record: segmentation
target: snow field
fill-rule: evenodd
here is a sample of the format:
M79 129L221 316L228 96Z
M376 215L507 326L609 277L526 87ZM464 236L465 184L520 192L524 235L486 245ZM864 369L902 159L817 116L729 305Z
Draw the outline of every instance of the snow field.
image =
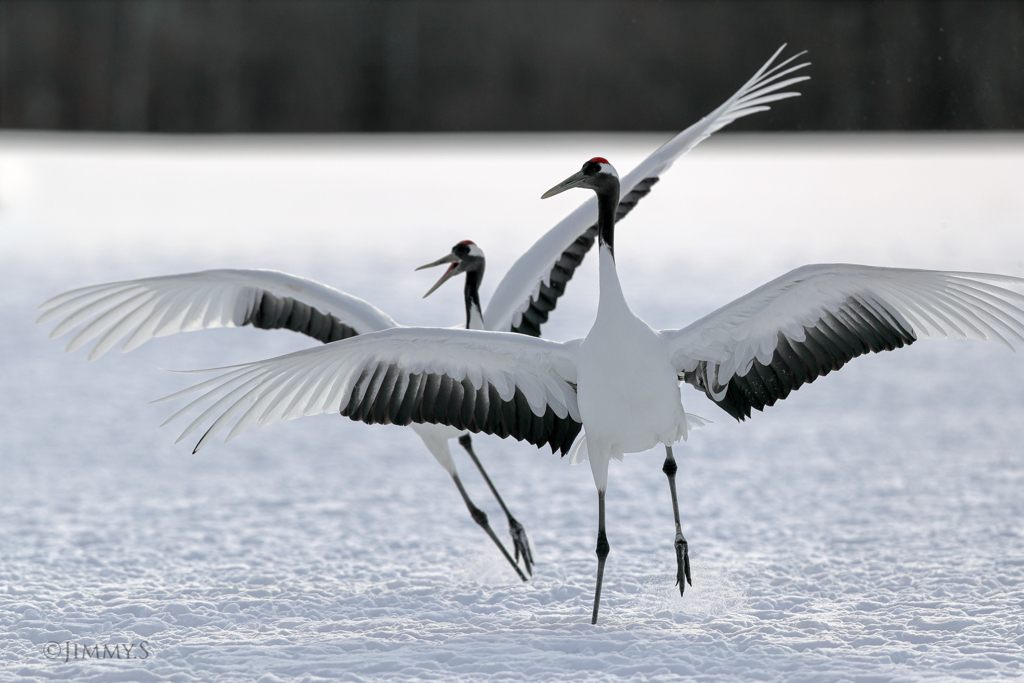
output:
M692 552L694 585L681 599L675 586L670 500L658 451L612 463L608 501L610 547L600 624L590 627L597 504L589 470L522 444L479 436L476 450L531 539L538 564L531 582L521 584L466 512L454 487L409 429L363 426L330 415L271 426L191 455L191 442L174 445L175 427L159 428L171 406L147 403L194 381L162 370L219 366L291 351L308 344L294 334L222 329L156 340L130 354L88 363L32 324L37 303L65 289L111 280L212 267L270 267L310 276L366 298L407 324L456 324L461 314L458 286L419 300L435 276L411 271L469 237L488 253L485 299L516 254L578 202L539 202L539 193L598 153L624 171L661 141L649 136L534 138L348 138L237 144L4 135L0 140L0 315L0 521L0 680L169 681L218 680L673 680L880 681L1020 678L1024 655L1024 459L1021 446L1024 360L992 344L926 341L895 353L859 359L741 425L684 386L685 408L714 421L677 450L683 526ZM798 264L836 261L1023 274L1024 139L1019 136L743 136L717 136L677 164L622 227L616 248L626 295L652 327L680 326ZM548 334L557 339L585 334L596 305L596 262L587 261L555 313ZM47 658L50 642L147 647L145 660ZM504 537L503 517L467 457L456 457L469 491ZM421 186L380 185L387 168L428 163L436 170ZM492 187L480 170L521 168L523 185Z

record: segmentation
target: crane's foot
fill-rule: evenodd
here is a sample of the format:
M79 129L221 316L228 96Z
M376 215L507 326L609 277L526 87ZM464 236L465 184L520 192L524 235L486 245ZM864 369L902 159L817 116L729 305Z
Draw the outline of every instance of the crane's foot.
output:
M688 543L679 533L675 540L675 547L677 563L677 579L676 584L680 589L680 596L684 595L686 584L692 585L690 566L690 562L688 554Z
M509 528L509 532L514 544L514 553L517 563L522 557L522 563L527 573L532 577L532 567L534 563L528 539L524 528L514 517L508 516Z

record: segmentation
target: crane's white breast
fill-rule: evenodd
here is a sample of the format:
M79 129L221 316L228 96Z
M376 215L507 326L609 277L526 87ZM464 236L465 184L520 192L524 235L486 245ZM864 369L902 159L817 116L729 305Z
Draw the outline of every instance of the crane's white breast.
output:
M686 418L681 404L677 376L671 364L667 345L650 327L634 316L605 325L597 323L580 348L578 371L578 401L591 457L599 453L607 457L617 457L625 453L645 451L660 443L672 444L683 436L686 430Z

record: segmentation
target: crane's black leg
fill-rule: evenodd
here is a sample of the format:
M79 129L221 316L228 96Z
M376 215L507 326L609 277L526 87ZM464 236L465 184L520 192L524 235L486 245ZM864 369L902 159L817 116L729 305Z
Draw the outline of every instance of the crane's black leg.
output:
M598 568L595 594L592 618L592 624L596 624L598 615L602 586L605 562L609 552L610 548L607 538L605 524L605 491L598 489L599 515L599 525L597 541L596 553L598 557Z
M498 547L502 553L515 570L523 582L528 580L491 528L486 514L474 505L464 488L459 478L456 474L452 474L452 478L456 485L472 517L477 524L481 526Z
M675 547L677 563L677 584L680 588L680 595L683 595L687 583L692 586L688 553L688 545L682 533L680 519L677 494L675 482L675 476L678 468L670 446L666 446L666 458L662 469L668 479L672 500L676 532L675 537Z
M532 569L533 559L525 529L511 514L472 448L472 441L470 435L466 434L459 438L459 443L467 452L477 467L507 517L510 534L513 540L515 557L517 561L522 556L525 569L532 577Z

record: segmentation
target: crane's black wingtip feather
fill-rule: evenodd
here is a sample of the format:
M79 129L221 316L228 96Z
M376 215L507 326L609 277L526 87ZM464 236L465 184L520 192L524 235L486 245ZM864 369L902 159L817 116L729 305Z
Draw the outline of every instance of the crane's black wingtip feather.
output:
M328 343L358 335L357 331L332 314L324 313L312 306L290 297L277 296L265 290L259 290L251 307L243 320L242 325L251 325L260 329L288 329L311 337L324 343Z
M722 378L709 377L708 362L701 361L694 371L682 373L680 379L701 390L721 408L739 421L751 417L751 409L763 411L802 386L843 366L852 359L865 354L892 350L912 344L917 338L883 303L862 294L849 296L832 310L824 312L814 326L804 326L804 340L795 342L780 331L771 361L765 365L755 358L746 374L729 377L723 393L721 385L711 386Z
M413 376L396 364L381 361L368 363L355 381L349 400L340 410L341 416L371 424L406 424L410 422L442 424L476 433L493 434L503 438L508 436L539 446L550 445L553 451L567 453L583 425L569 416L559 417L551 406L545 406L544 414L536 415L520 388L516 387L511 398L503 401L495 387L486 381L478 388L467 378L456 380L448 375L424 372Z

